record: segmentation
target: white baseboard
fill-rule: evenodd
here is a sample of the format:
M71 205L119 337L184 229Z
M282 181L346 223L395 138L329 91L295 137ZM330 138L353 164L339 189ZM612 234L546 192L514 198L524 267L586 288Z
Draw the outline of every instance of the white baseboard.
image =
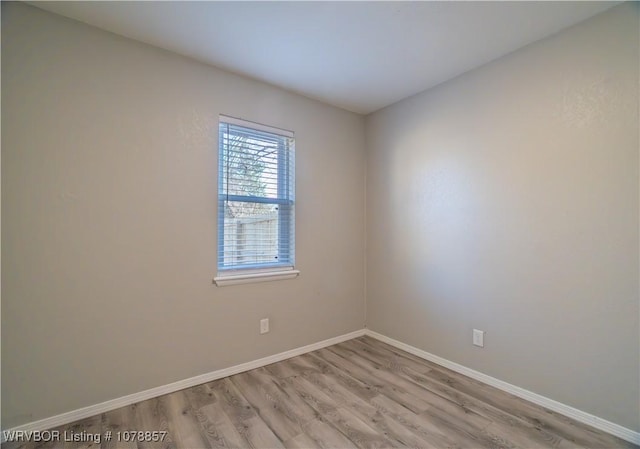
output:
M5 443L5 432L22 431L43 431L122 407L198 385L271 364L355 338L365 335L365 330L361 329L353 332L283 352L270 356L193 377L107 401L18 426L2 431L0 441Z
M499 389L566 416L635 444L640 444L640 433L559 402L508 383L443 358L367 329L364 334L417 356Z

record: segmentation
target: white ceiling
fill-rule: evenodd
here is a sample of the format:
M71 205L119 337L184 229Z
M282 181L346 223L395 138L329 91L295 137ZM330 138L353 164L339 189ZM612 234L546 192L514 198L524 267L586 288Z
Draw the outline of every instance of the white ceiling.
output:
M378 2L119 2L73 1L69 2L29 2L40 8L90 24L118 34L176 52L219 67L293 91L354 112L369 113L433 86L601 12L620 2Z

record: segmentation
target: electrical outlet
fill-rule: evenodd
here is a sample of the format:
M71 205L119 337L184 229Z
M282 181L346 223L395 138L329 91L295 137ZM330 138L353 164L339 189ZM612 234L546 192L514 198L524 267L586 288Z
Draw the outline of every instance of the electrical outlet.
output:
M260 334L264 334L269 332L269 319L267 318L260 320Z
M484 334L485 332L481 330L473 329L473 344L480 347L484 347Z

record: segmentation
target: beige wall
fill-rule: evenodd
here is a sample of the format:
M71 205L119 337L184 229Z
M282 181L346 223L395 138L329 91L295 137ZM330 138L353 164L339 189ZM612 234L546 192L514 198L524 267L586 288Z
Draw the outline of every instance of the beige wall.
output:
M23 5L2 3L2 429L287 350L362 328L364 324L364 137L362 117ZM211 284L216 271L216 204L217 120L220 112L297 132L297 265L302 275L294 280L219 288ZM261 336L258 332L260 317L271 318L271 333Z
M530 46L433 89L375 113L367 119L367 325L371 329L427 351L627 427L640 431L638 205L639 201L638 78L638 5L625 4L557 35ZM487 331L484 349L472 346L472 327Z

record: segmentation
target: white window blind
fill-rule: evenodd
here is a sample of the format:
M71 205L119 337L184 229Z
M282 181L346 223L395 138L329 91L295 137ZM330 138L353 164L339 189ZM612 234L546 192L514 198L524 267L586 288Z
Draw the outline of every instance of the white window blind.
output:
M295 256L294 191L294 142L293 133L221 115L219 125L219 152L218 253L218 271L261 269L288 269L293 268Z

